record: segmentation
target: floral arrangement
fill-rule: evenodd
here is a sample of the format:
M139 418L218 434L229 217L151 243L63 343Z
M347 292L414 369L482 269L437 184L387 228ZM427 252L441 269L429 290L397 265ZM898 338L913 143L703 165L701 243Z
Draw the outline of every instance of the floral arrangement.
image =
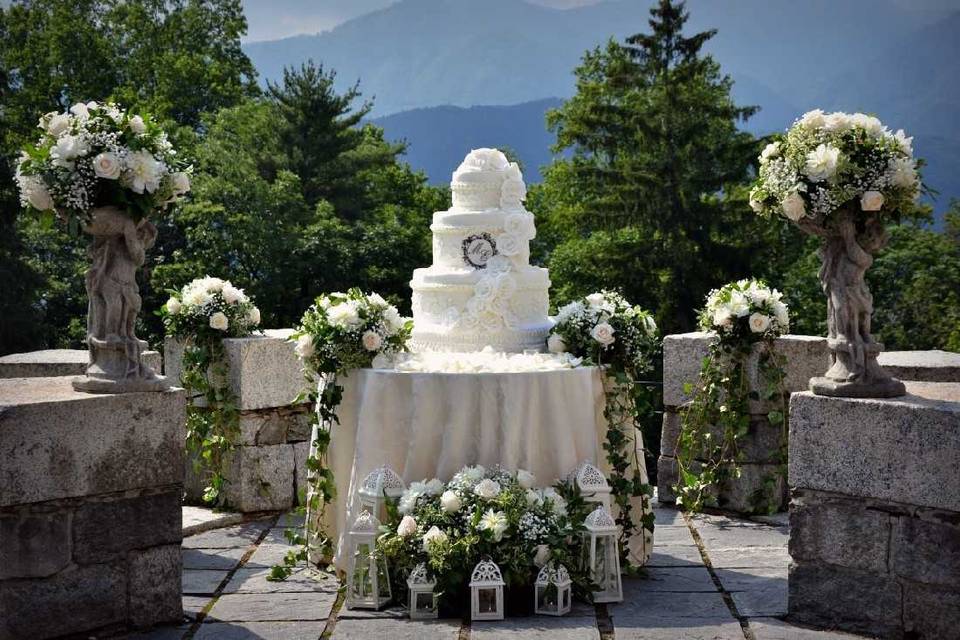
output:
M922 187L917 169L921 163L913 158L912 139L901 130L893 133L876 118L865 114L825 113L818 109L804 114L787 132L766 146L759 157L759 176L750 193L750 205L760 216L781 215L796 223L806 219L823 226L839 209L851 208L855 211L876 212L897 219L911 208Z
M789 313L781 293L757 279L742 279L711 291L699 316L701 329L715 332L717 336L701 366L698 382L685 384L685 391L692 399L681 414L681 426L675 453L678 469L678 482L674 487L678 505L695 512L706 506L718 506L722 485L739 477L741 458L739 443L751 427L750 401L763 401L769 407L768 424L757 427L777 429L780 444L774 460L775 470L763 478L763 487L750 496L751 508L757 512L775 512L780 506L779 480L786 477L788 395L784 386L786 358L774 349L775 339L789 331ZM751 358L756 358L755 368L747 364Z
M782 302L782 294L775 289L769 288L763 280L744 279L726 285L709 293L705 306L699 314L699 322L701 329L715 332L722 341L741 341L748 344L780 336L789 331L789 317L787 305Z
M652 510L648 507L653 490L638 471L640 465L634 442L636 427L655 421L659 387L642 383L642 377L653 372L654 358L660 347L656 324L651 314L640 307L632 305L619 293L601 290L560 308L555 318L555 325L547 341L548 351L555 353L569 353L587 363L605 366L605 415L608 425L604 447L611 470L609 481L617 510L616 519L621 531L621 551L624 565L629 566L628 550L630 538L637 532L638 524L633 518L631 498L640 497L644 508L639 525L652 533L654 527Z
M79 225L89 223L92 209L112 204L124 210L136 221L175 202L190 190L189 169L184 168L164 131L148 116L131 114L113 103L88 102L75 104L65 113L50 112L39 119L38 127L43 131L37 143L24 148L17 167L16 176L23 207L52 220L55 211L74 232Z
M287 530L288 540L300 548L288 553L281 564L272 567L270 580L282 580L289 576L297 562L304 560L313 552L320 558L330 557L332 550L332 541L325 531L324 516L326 506L336 495L336 485L327 461L331 429L338 421L336 410L342 398L343 389L336 380L354 369L385 365L390 358L406 350L413 324L411 319L401 317L397 309L377 293L366 294L354 287L347 292L321 295L303 315L301 323L291 338L296 343L294 348L303 365L304 374L312 390L294 401L315 404L316 410L312 417L314 428L311 451L306 461L308 471L307 520L307 538Z
M195 471L209 476L203 498L205 502L223 504L226 456L236 445L239 435L239 412L228 384L228 368L222 339L249 336L261 322L260 311L243 291L226 280L209 276L193 280L179 291L174 291L160 312L168 335L183 343L182 369L180 381L188 393L186 436L186 450L192 457Z
M488 469L478 465L462 468L446 484L437 479L412 483L395 504L388 504L388 517L378 544L387 557L396 589L404 591L406 576L422 561L437 581L436 592L441 593L441 601L454 606L465 593L470 574L476 564L484 558L492 559L501 569L508 587L526 587L533 584L539 568L552 560L569 567L577 593L588 598L592 587L588 573L579 571L583 522L590 510L577 491L565 483L538 489L534 475L522 469L514 473L500 468Z

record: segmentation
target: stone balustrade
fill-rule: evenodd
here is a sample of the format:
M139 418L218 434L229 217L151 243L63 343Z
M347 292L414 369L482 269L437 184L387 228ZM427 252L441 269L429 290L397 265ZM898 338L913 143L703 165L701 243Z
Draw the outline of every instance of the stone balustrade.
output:
M50 349L23 353L13 354L0 357L0 379L13 378L74 376L85 375L89 362L89 354L88 350L72 349ZM156 351L143 351L141 358L142 362L158 373L162 370L162 359L160 353Z

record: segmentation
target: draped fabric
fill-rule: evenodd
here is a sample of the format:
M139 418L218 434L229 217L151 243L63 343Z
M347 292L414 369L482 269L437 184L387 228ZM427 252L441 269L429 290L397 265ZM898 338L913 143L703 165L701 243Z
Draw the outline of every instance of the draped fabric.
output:
M435 478L446 481L463 466L472 464L529 470L536 475L538 485L547 486L564 477L581 462L587 459L607 471L602 444L607 426L603 415L604 395L600 372L596 367L564 370L517 373L403 373L390 370L362 369L338 381L344 386L343 400L338 410L339 424L334 426L328 459L337 481L338 495L327 511L327 526L337 545L335 565L344 568L347 542L345 534L359 510L357 491L367 473L386 463L407 482Z

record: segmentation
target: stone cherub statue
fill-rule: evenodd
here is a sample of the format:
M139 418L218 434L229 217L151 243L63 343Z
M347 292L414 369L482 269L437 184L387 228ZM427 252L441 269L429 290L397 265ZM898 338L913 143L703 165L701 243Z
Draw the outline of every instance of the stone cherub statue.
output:
M171 386L165 377L160 376L141 362L141 354L148 344L136 337L135 325L142 304L135 275L145 260L145 252L155 244L157 228L146 218L136 222L116 207L103 207L94 210L91 222L83 227L93 238L90 250L92 264L86 275L86 288L89 300L87 342L91 359L86 375L75 379L72 386L79 391L109 393L164 390Z
M877 356L884 348L871 334L871 318L873 310L873 300L864 276L873 261L872 254L883 248L888 240L888 235L878 215L869 215L858 225L854 216L847 212L839 212L833 225L825 226L806 219L797 223L803 230L823 238L820 254L822 265L818 274L822 288L827 297L828 344L831 355L831 366L824 376L810 380L811 390L820 395L848 397L893 397L906 394L904 385L889 374L877 363Z

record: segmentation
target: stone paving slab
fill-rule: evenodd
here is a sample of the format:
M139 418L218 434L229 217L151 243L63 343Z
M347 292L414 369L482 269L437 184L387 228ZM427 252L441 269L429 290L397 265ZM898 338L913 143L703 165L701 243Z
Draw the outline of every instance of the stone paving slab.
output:
M185 549L208 548L228 548L247 547L255 543L266 530L270 528L271 520L260 520L213 530L184 538L182 545Z
M775 618L756 618L749 621L749 626L757 640L853 640L857 638L864 638L866 637L842 632L817 630L796 626Z
M634 584L637 580L624 581L624 602L607 605L609 614L616 628L620 621L627 620L633 621L644 620L655 623L666 618L676 619L695 618L702 618L714 620L734 620L719 592L708 593L704 592L687 593L665 592L646 592Z
M664 611L660 620L646 619L615 621L615 640L743 640L744 636L740 624L731 618L703 619L671 618L668 611Z
M790 556L785 547L745 547L729 549L708 549L708 556L714 569L760 568L764 567L777 568L786 568L790 562Z
M206 570L184 569L182 575L182 593L187 594L196 595L213 594L229 573L225 570Z
M266 579L270 572L270 568L258 567L248 568L244 567L236 571L223 591L224 594L237 593L291 593L314 592L336 592L339 587L339 583L329 575L323 574L307 568L298 569L285 580L281 581L270 581Z
M271 567L280 563L283 561L288 552L296 550L294 546L289 544L273 544L263 543L257 547L257 549L244 566L247 567Z
M192 638L196 640L318 640L325 627L325 621L274 621L270 622L231 622L203 624Z
M208 619L230 622L281 621L324 621L328 618L336 598L336 594L327 592L313 592L309 593L247 593L229 594L221 596L214 605L209 614Z
M388 618L367 618L363 619L338 619L331 638L333 640L443 640L458 640L462 622L458 620L439 620L417 621L409 620L402 622Z
M241 523L243 519L243 514L217 511L211 508L195 506L182 506L182 517L183 537L190 536L209 530Z
M717 590L710 574L704 566L691 566L689 567L654 567L647 569L644 576L632 585L631 593L666 592L713 592Z
M239 563L242 557L247 551L245 547L223 549L182 549L183 569L200 569L229 571L235 568Z
M178 626L165 626L134 633L113 638L112 640L181 640L190 628L187 624Z
M694 545L695 543L688 527L684 525L678 526L656 526L654 530L654 547L660 546L685 545Z
M470 640L600 640L600 635L595 618L583 617L565 617L553 618L541 616L522 618L508 618L502 621L479 621L471 623Z
M709 514L695 514L690 516L691 520L708 552L712 549L737 549L747 547L761 546L786 548L789 537L789 529L785 526L772 526L726 516Z
M290 512L282 515L279 519L276 525L278 527L284 527L303 528L305 523L305 514L301 513Z
M657 527L664 526L686 526L683 517L682 512L676 509L662 506L653 507L653 511L655 518L655 524Z
M699 548L693 545L679 545L675 546L654 546L647 568L664 567L703 567L703 561Z
M208 596L198 596L184 595L182 599L184 613L190 620L195 620L200 612L201 612L212 599Z
M403 606L395 603L379 610L367 609L349 609L346 605L342 605L337 615L338 619L386 619L395 621L408 619L408 610Z

